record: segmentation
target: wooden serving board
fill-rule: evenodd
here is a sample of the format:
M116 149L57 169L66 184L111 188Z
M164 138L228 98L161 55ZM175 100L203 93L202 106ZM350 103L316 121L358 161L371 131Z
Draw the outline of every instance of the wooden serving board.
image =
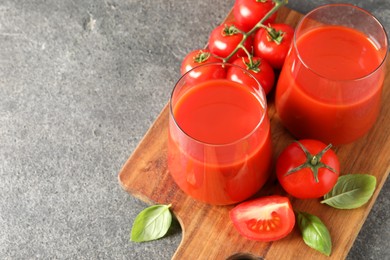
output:
M342 146L335 149L341 164L341 174L354 173L368 173L377 177L377 188L371 200L361 208L352 210L339 210L320 204L319 200L300 200L291 198L292 204L296 210L303 211L316 215L326 224L331 234L333 245L333 250L330 258L323 255L305 245L297 227L285 238L275 242L268 243L251 241L239 235L233 226L228 214L232 206L211 206L196 201L184 194L176 185L170 175L166 164L167 148L168 108L167 104L119 173L119 182L124 189L134 196L150 204L172 204L172 210L180 223L183 232L181 244L172 259L201 259L225 259L236 253L249 253L267 259L345 259L354 241L386 180L390 170L390 101L390 60L386 59L388 72L385 81L381 114L376 124L369 134L352 144ZM274 108L272 95L268 100L274 151L273 158L274 162L283 148L292 142L293 138L282 126ZM278 21L295 26L303 15L283 6L278 15ZM285 194L273 174L266 185L256 196L260 196L272 194ZM225 20L233 20L231 12Z

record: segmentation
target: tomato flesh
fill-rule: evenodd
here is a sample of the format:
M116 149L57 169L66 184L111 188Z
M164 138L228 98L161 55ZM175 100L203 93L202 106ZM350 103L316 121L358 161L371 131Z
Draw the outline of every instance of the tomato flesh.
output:
M282 196L274 195L256 199L242 203L238 205L230 211L230 217L237 231L243 236L251 240L261 241L266 242L278 240L288 235L292 230L295 224L295 216L290 202L288 198Z

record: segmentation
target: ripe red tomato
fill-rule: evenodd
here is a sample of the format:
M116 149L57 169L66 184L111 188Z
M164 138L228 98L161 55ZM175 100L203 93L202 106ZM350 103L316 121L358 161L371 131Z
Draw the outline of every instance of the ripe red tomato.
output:
M241 30L247 32L253 28L275 5L272 0L264 0L260 1L252 0L236 0L233 9L233 13L235 20L236 26ZM276 12L262 24L266 25L275 21L278 12Z
M219 57L224 58L230 55L243 38L243 34L238 31L234 24L230 23L224 24L216 27L212 31L209 37L208 46L211 53ZM245 41L243 45L248 51L252 51L252 37L248 37L246 41ZM235 58L240 57L247 56L243 49L239 49L233 57Z
M220 79L226 77L226 70L222 65L221 60L215 57L207 50L202 49L200 50L196 50L192 51L188 54L186 56L183 60L180 70L182 75L186 73L186 83L192 85L197 84L206 80L215 79ZM216 63L218 61L220 65L216 64L208 66L202 66L208 64Z
M272 24L269 30L262 28L257 31L254 36L254 51L255 55L262 58L266 60L270 63L273 68L277 69L281 69L291 45L294 34L294 28L289 25L285 24Z
M253 64L251 66L249 63L249 58L247 57L245 58L238 58L231 63L241 67L245 69L250 72L250 74L254 76L260 84L264 90L265 94L269 93L274 85L275 81L275 74L272 67L265 60L258 57L252 57ZM258 85L256 81L246 73L239 69L235 67L230 67L227 72L226 78L233 81L238 82L242 84L250 86L258 90Z
M187 54L183 60L181 66L181 72L182 76L184 74L193 68L202 64L210 63L215 62L221 62L221 60L213 56L209 50L205 49L196 49Z
M251 240L263 241L265 242L278 240L288 235L292 230L295 224L295 217L289 198L276 195L270 196L264 197L241 203L235 207L230 212L230 217L235 227L241 235Z
M288 193L297 198L305 199L310 198L317 198L321 197L330 191L336 183L339 175L339 169L340 167L337 155L330 149L331 145L326 146L325 144L317 140L305 139L293 143L286 147L278 157L276 165L276 171L277 177L281 185Z

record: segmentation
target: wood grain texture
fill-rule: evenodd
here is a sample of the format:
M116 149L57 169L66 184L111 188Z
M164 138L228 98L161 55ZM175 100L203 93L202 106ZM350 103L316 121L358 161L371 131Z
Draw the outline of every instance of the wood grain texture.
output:
M183 232L181 244L172 259L224 259L238 252L247 252L268 259L345 259L355 239L374 203L390 171L390 102L382 102L382 108L381 113L373 129L363 138L351 144L342 146L335 149L341 163L341 174L354 173L369 173L377 177L377 188L371 200L361 208L352 210L339 210L320 204L318 200L303 200L291 199L293 206L296 210L308 212L318 216L328 227L332 238L333 248L331 257L326 257L305 245L297 228L286 238L272 243L265 243L250 241L240 236L233 227L228 215L229 211L233 206L211 206L195 201L183 193L175 184L168 171L166 162L167 148L168 106L166 105L119 173L119 181L121 186L132 195L150 204L172 204L172 210L181 224ZM294 138L283 128L277 115L276 116L272 95L269 99L269 114L271 121L273 148L273 162L282 150ZM303 15L287 8L283 8L279 11L278 20L295 26ZM277 182L273 172L266 186L255 196L260 196L272 194L285 194ZM383 101L390 100L390 76L387 72L383 95ZM390 60L387 58L387 69L390 70ZM233 15L229 14L225 20L231 20Z

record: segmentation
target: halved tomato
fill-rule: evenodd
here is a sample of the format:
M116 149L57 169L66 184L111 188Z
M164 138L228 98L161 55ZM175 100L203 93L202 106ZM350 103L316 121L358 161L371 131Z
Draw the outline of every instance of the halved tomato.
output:
M254 240L266 242L278 240L288 235L292 230L295 224L295 216L289 199L282 196L275 195L264 197L241 203L235 207L230 212L230 217L235 227L241 235L251 240Z

